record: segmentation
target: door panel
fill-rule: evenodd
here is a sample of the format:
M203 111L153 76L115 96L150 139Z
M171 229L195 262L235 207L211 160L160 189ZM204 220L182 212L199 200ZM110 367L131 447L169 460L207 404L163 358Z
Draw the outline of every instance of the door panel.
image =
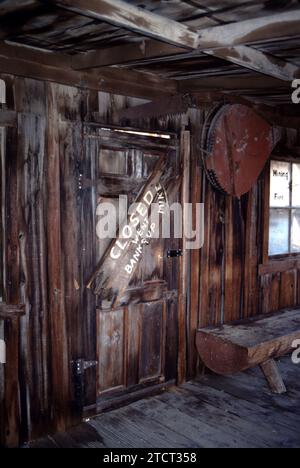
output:
M125 364L126 354L126 343L127 339L126 334L126 325L125 310L123 309L110 311L109 313L97 312L98 323L97 328L98 355L100 358L98 368L98 393L100 394L105 391L116 390L126 386Z
M145 382L145 381L157 378L164 381L164 370L165 350L164 346L165 338L165 302L155 302L151 304L143 304L140 317L141 328L139 360L139 383Z
M180 248L179 239L152 239L149 245L145 246L141 260L123 295L119 305L115 308L111 308L111 302L96 297L96 309L97 325L96 329L97 355L98 359L96 393L100 408L102 399L113 398L121 395L176 378L177 327L177 317L176 296L178 281L179 260L166 258L166 250ZM84 186L96 200L95 221L96 227L99 217L100 204L111 202L116 206L117 219L119 217L119 196L128 201L128 208L134 201L150 175L158 160L164 154L168 155L175 177L178 173L178 153L174 141L166 143L149 139L121 135L94 127L85 127L85 160L94 161L94 171L89 180L84 179ZM112 241L109 239L101 240L96 236L94 268L104 257ZM178 190L169 197L169 203L180 200ZM128 215L123 205L120 220ZM175 355L169 356L170 348ZM168 370L166 374L166 359Z

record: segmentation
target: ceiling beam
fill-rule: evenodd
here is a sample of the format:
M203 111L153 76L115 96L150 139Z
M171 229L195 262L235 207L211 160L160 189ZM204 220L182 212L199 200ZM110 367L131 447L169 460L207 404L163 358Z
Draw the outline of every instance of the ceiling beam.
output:
M223 48L203 51L207 54L226 60L248 69L289 82L300 76L300 68L293 64L285 61L272 55L265 53L251 47L245 46L237 46L230 48Z
M121 0L52 0L56 5L83 15L107 22L122 28L129 29L140 34L182 47L193 49L214 49L222 47L229 47L265 41L272 39L299 35L300 25L300 9L292 10L267 16L200 30L198 32L179 22L164 17L133 5Z
M72 67L76 70L83 70L87 69L98 68L115 65L128 64L155 58L160 59L168 56L191 53L185 49L155 40L144 40L137 43L131 43L120 46L114 46L73 56L72 61Z
M67 68L71 68L71 56L61 53L34 48L28 46L24 46L18 43L0 41L0 57L7 57L13 60L25 60L29 62L35 62L42 65L58 68L59 67Z
M148 103L120 110L118 114L119 120L129 120L133 121L148 118L156 118L185 113L191 108L198 108L203 109L204 105L220 102L234 104L242 104L252 108L273 125L294 129L298 129L300 125L300 111L293 106L287 108L284 106L276 107L260 103L253 102L243 97L230 94L226 94L219 92L203 92L201 93L172 96L173 97L163 97L158 100L154 100Z
M121 95L150 99L164 95L169 95L176 94L178 86L177 82L170 80L164 80L157 76L128 70L121 70L110 68L104 68L99 71L82 72L73 70L70 66L69 56L61 54L46 52L26 47L9 45L1 43L0 46L0 73L5 74L9 74L73 86L84 89L91 89L99 91L109 92Z
M247 46L239 46L228 48L224 48L209 50L188 52L184 49L157 41L150 40L135 44L130 44L123 46L116 46L73 56L72 61L72 68L78 70L84 70L115 65L142 65L144 61L146 65L155 62L159 62L164 58L164 60L176 57L178 60L208 55L214 56L251 70L286 81L290 81L300 76L300 68L293 64L285 61L280 58Z
M211 28L204 29L199 31L199 38L198 47L205 49L213 49L225 47L231 47L239 45L246 45L263 42L276 39L282 39L299 35L300 27L300 9L297 9L253 19L245 20Z
M181 80L178 84L179 92L186 93L191 93L210 89L222 91L227 91L238 92L243 91L243 94L253 94L263 92L266 94L275 94L274 91L281 92L286 95L291 93L291 84L285 81L270 77L266 77L261 75L249 76L251 75L239 75L237 76L227 76L209 77Z
M244 46L249 43L299 34L300 26L300 10L291 11L270 16L243 21L201 30L197 32L183 24L160 16L120 0L55 0L56 4L69 10L123 27L147 36L156 38L169 44L180 46L183 50L179 52L172 48L160 49L157 44L144 42L140 45L127 45L125 50L113 51L114 55L109 59L109 51L103 52L93 52L85 57L73 59L73 68L78 69L86 69L101 65L101 55L104 64L124 63L156 56L157 53L161 56L181 52L186 48L202 51L207 54L215 56L244 67L284 80L290 81L299 74L298 67L251 48Z
M166 18L121 0L55 0L52 2L61 7L86 16L102 21L107 22L119 27L129 29L139 34L165 41L165 42L193 49L198 47L198 34L186 25Z
M28 8L30 8L37 5L37 0L2 0L0 4L0 16L11 13Z

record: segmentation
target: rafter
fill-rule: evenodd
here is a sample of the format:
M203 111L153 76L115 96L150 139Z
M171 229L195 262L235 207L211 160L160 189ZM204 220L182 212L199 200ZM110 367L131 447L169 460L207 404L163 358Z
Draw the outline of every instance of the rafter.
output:
M184 48L182 48L168 44L155 40L143 40L138 43L132 43L119 46L108 47L103 49L80 54L73 56L72 63L73 69L82 70L105 67L115 65L128 64L155 58L160 59L169 56L190 53Z
M247 46L238 46L230 48L223 48L203 51L207 54L226 60L248 69L289 82L300 76L300 68L293 64L285 61L272 55L268 54Z
M25 9L25 8L29 8L33 7L38 3L37 0L2 0L0 4L0 16L10 13Z
M2 43L0 46L0 73L10 74L63 84L85 89L91 89L135 97L147 98L151 99L156 96L172 94L176 94L178 85L175 81L162 79L158 76L127 70L120 71L116 69L104 68L99 71L94 70L87 73L73 70L70 66L70 57L66 55L43 51L21 46L6 45Z
M143 9L121 0L54 0L54 3L61 7L92 18L107 22L122 28L126 28L143 35L149 36L176 45L193 49L198 47L198 34L186 25L168 19Z
M298 129L300 125L300 111L298 111L297 106L285 106L275 107L261 103L257 103L243 97L237 95L218 92L200 92L188 94L178 94L177 96L160 98L151 102L126 109L120 110L118 114L119 120L139 120L145 118L155 118L164 117L171 114L175 115L185 113L191 108L196 108L203 109L204 105L220 102L232 104L242 104L252 108L259 114L273 125L294 129Z
M84 15L93 17L156 39L173 45L168 47L159 49L158 45L150 41L141 45L127 46L122 51L113 50L113 58L108 58L109 52L99 52L99 58L96 51L84 57L73 60L74 69L83 69L95 66L101 66L101 53L103 63L112 65L115 60L118 64L151 57L176 54L183 52L185 48L202 51L207 54L222 58L230 62L280 79L289 81L299 74L298 67L246 46L245 44L267 40L271 38L280 38L298 34L300 29L300 11L296 10L255 19L238 22L201 30L197 32L182 24L137 7L120 0L54 0L58 5ZM175 50L174 45L180 46L182 50Z
M247 46L240 46L210 50L188 52L184 49L156 41L150 40L137 44L130 44L123 46L117 46L74 56L72 59L72 67L77 70L84 70L115 65L129 65L133 66L136 64L141 65L144 61L145 65L154 62L158 63L164 58L165 60L174 58L183 59L200 56L208 55L220 58L245 68L277 78L286 81L291 81L299 76L300 72L299 67L272 55Z
M222 47L229 47L254 43L276 38L288 37L299 34L300 18L300 9L290 11L252 19L201 30L197 32L185 25L133 5L121 0L52 0L56 5L83 15L107 22L120 27L129 29L145 36L152 37L165 42L183 47L194 49L214 49Z
M239 92L243 90L243 94L263 93L270 94L270 90L276 90L285 94L290 93L291 88L290 83L275 78L262 76L262 75L253 76L245 75L239 76L226 76L208 77L183 80L178 83L179 92L187 93L191 92L195 92L212 89L214 90Z

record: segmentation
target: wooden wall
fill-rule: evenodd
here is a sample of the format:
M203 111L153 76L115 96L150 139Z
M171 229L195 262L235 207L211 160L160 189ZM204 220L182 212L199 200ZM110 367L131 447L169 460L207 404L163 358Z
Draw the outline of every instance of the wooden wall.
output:
M7 128L5 164L6 194L5 237L6 275L4 299L9 303L23 303L26 307L26 315L19 320L5 321L5 338L7 345L7 360L2 381L4 398L1 403L1 414L2 442L9 446L15 446L22 441L34 438L47 431L61 430L77 421L79 416L73 405L71 378L71 361L81 356L83 343L93 347L92 339L77 330L85 330L84 317L88 322L93 306L81 291L74 287L75 279L80 284L83 265L79 265L79 244L84 247L84 243L80 238L80 213L83 209L84 198L76 198L78 182L78 162L82 157L80 124L91 110L98 110L98 93L91 93L31 80L4 76L7 86L7 99L9 109L18 111L18 128ZM64 152L65 158L59 158L60 150ZM75 122L71 129L68 121ZM89 358L89 348L85 351Z
M270 171L268 163L256 184L249 193L245 195L239 200L223 195L212 188L202 171L200 195L201 200L205 205L205 243L203 249L199 252L192 254L191 270L196 272L195 284L198 288L192 286L191 291L199 291L196 299L191 292L191 305L195 301L190 313L198 316L198 326L203 327L222 324L262 314L268 314L285 308L300 306L300 276L299 263L293 259L286 261L269 259L268 255L269 203L269 189ZM299 133L295 131L283 130L281 146L286 157L294 155L299 147ZM191 353L191 361L196 364L197 356L192 348ZM190 377L194 375L195 365L190 366ZM194 311L194 306L199 312Z
M6 263L5 300L11 303L26 303L26 315L18 320L4 322L5 337L9 359L0 375L1 442L10 446L74 424L81 418L72 401L71 361L83 356L88 359L95 359L95 346L93 330L95 326L95 302L83 286L92 260L90 240L82 226L82 220L88 226L93 214L87 210L84 196L76 196L79 167L88 170L89 161L84 159L82 148L82 121L93 119L93 113L97 112L97 120L104 124L117 124L116 113L118 109L136 104L137 100L109 94L83 91L59 85L2 75L7 85L7 100L9 109L18 111L18 129L10 128L6 130L6 186L5 249ZM199 365L194 343L197 327L221 323L300 304L300 272L295 270L259 275L259 265L263 263L265 193L268 173L263 174L252 190L239 201L216 192L207 181L201 165L201 133L206 112L193 110L187 115L127 124L147 129L177 132L186 127L191 131L191 162L190 201L205 203L205 243L202 250L187 253L189 261L186 326L186 342L182 344L186 358L185 374L188 379L196 374ZM94 389L92 380L87 392L92 402ZM85 262L81 262L79 251L86 248ZM288 142L291 146L298 144L296 135Z

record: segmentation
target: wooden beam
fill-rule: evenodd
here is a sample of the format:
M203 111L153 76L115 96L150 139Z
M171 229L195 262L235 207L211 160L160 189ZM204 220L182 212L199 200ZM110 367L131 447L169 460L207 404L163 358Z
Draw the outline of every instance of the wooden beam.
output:
M72 68L76 70L81 70L104 67L108 66L133 63L149 59L160 58L174 55L187 53L186 49L175 46L154 40L143 40L142 42L127 44L120 46L109 47L107 48L82 54L75 55L72 60Z
M145 10L121 0L54 0L54 3L61 7L92 18L110 23L119 27L129 29L137 33L159 39L165 42L193 49L198 48L198 34L185 25Z
M83 15L107 22L122 28L126 28L140 34L182 47L194 49L212 49L253 43L299 35L300 19L300 9L257 18L205 29L198 32L181 23L174 21L128 3L121 0L55 0L52 2L59 6Z
M56 0L58 5L76 12L129 29L141 34L182 47L202 50L207 54L219 57L228 61L264 74L288 81L299 76L299 69L295 66L257 50L246 47L232 48L236 46L276 38L284 37L299 33L300 27L300 11L297 10L279 14L206 29L196 32L181 23L171 20L119 0ZM120 53L120 48L113 58L108 58L109 52L102 52L104 63L124 63L145 58L145 50L137 48L134 52L131 45ZM79 59L74 59L74 68L89 68L101 65L101 53L95 52ZM151 52L151 41L146 56L150 57L155 51ZM172 48L164 54L173 53ZM123 58L119 58L122 53Z
M164 117L170 115L179 115L187 112L189 108L197 108L202 109L206 106L215 103L220 102L232 104L242 104L253 109L267 121L272 125L285 128L300 129L300 113L296 106L285 107L283 106L272 106L261 103L254 102L244 97L232 94L228 94L217 91L213 92L203 92L191 94L178 94L174 96L161 97L151 102L118 111L118 120L140 120L144 118L155 118Z
M0 303L0 319L14 319L19 318L24 315L25 315L25 306L23 305L9 305L5 303Z
M178 384L182 384L186 378L186 361L187 353L186 349L187 315L188 300L190 252L187 247L187 240L184 235L182 243L182 247L183 255L180 259L178 286L178 361L177 368L178 376L177 378ZM181 189L181 201L183 208L183 215L182 222L185 227L187 224L187 217L188 215L187 204L190 200L190 182L191 176L190 167L191 145L191 136L190 132L183 129L181 133L180 147L181 151L182 184Z
M299 36L300 26L300 9L298 9L275 14L228 24L211 28L204 29L199 32L199 38L198 47L205 49L213 49L225 47L231 47L239 45L245 45L277 39L281 39L295 36Z
M236 46L236 47L207 50L203 51L207 54L229 61L238 65L272 77L287 81L291 81L300 76L300 68L297 66L281 59L247 46Z
M251 76L249 75L243 75L239 76L222 76L214 77L196 78L180 81L178 85L181 92L195 92L213 89L223 91L232 91L236 92L243 91L247 94L248 91L259 90L264 91L268 94L276 89L277 90L282 90L285 94L287 91L290 95L290 84L284 81L275 78L256 75Z
M177 90L177 82L170 80L164 80L157 76L123 69L121 73L119 69L106 68L96 71L84 72L76 71L69 67L69 56L40 51L26 47L16 47L12 45L1 44L0 49L0 73L26 77L63 84L85 89L93 89L98 91L111 92L116 94L148 99L163 95L176 94Z
M37 63L37 64L41 65L49 66L57 68L67 68L71 66L72 57L68 55L51 51L41 50L27 46L24 46L19 44L15 44L11 42L0 42L0 57L6 57L12 60L19 60Z
M239 46L233 47L199 51L187 52L186 49L152 40L147 40L139 43L129 44L122 46L116 46L82 54L76 55L72 58L72 69L81 70L104 67L106 66L130 64L134 66L136 64L140 65L144 62L148 63L155 62L159 62L163 59L178 57L178 59L183 59L205 55L214 56L238 65L242 67L286 81L291 81L300 75L300 68L293 64L285 61L277 57L247 46Z
M252 107L267 121L274 126L279 126L284 128L288 128L292 129L299 130L300 126L300 113L297 115L288 112L283 109L279 106L274 107L263 104L254 104Z
M6 14L11 13L31 7L35 6L38 2L35 0L2 0L0 6L0 16L2 16Z

